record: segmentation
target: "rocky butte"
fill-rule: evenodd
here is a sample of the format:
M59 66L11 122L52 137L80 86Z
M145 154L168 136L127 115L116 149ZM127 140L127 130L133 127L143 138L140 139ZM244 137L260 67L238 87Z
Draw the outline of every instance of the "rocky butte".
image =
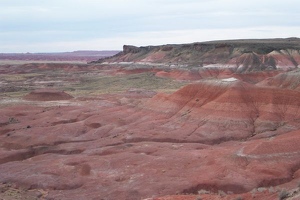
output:
M138 47L125 45L121 53L86 64L62 63L46 63L4 64L0 65L0 83L1 89L0 104L0 197L4 199L59 199L146 200L246 200L254 199L271 200L279 199L294 200L300 199L300 73L298 68L300 63L300 39L296 38L279 39L215 41L191 44Z

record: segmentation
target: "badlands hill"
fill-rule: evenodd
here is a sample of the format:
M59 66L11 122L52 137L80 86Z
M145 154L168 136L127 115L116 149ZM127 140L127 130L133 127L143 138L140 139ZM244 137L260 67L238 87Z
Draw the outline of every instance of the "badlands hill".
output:
M300 200L300 97L299 38L290 39L221 41L178 45L167 45L152 47L140 47L124 46L123 52L111 57L88 64L62 63L44 63L10 64L0 65L0 199L56 199L69 200L73 199L134 200L253 200Z
M138 47L126 45L123 46L123 51L107 59L106 58L96 61L101 63L106 62L124 62L155 63L163 63L173 65L184 65L192 67L220 67L235 68L237 72L245 72L261 70L290 69L297 67L300 63L300 38L288 38L286 39L271 39L249 40L237 40L215 41L197 43L178 45L147 46L143 47Z

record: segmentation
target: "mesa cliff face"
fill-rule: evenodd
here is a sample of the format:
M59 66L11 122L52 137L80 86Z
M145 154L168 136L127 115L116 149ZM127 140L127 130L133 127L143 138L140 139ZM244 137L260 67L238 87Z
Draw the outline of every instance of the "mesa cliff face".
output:
M297 67L300 63L300 39L296 38L289 38L285 39L273 39L251 40L239 40L217 41L206 42L178 45L170 45L154 46L138 47L127 45L123 45L123 51L113 57L101 59L97 61L101 63L106 62L110 63L115 62L162 63L172 65L184 65L194 67L227 67L234 68L239 72L256 71L278 69L292 69Z

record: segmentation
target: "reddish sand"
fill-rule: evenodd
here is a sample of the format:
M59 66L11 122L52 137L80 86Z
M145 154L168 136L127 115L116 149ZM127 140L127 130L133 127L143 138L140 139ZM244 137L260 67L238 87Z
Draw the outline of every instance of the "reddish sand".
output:
M123 93L73 98L63 92L44 90L30 93L25 99L36 100L0 105L0 183L13 184L18 188L43 191L43 198L69 200L74 199L137 200L144 199L163 200L202 199L206 200L219 199L264 199L273 200L285 195L284 199L299 199L300 161L300 92L292 87L278 87L278 77L291 74L281 71L284 75L277 75L279 71L263 72L257 77L252 74L237 74L227 70L222 73L211 70L202 73L217 74L190 84L171 94L159 93L142 89L130 89ZM90 66L106 74L124 70L114 68ZM135 70L127 73L141 73L145 70ZM53 97L56 102L43 102ZM279 79L284 83L288 79Z
M27 106L14 106L1 109L2 119L15 118L1 127L3 132L1 142L1 181L18 183L22 187L47 189L49 198L60 199L92 199L98 197L109 199L137 199L174 194L194 194L198 195L198 191L205 190L213 194L225 195L228 200L232 193L246 196L251 194L243 194L256 188L277 186L293 189L299 180L300 150L297 144L300 137L299 131L293 131L299 127L299 122L292 119L299 118L295 105L299 107L300 97L299 92L286 90L257 88L242 82L207 81L200 84L187 86L171 95L159 94L137 108L118 104L117 99L97 100L90 102L81 102L76 106L45 107ZM280 189L274 189L269 198L278 196ZM204 194L203 199L219 199L219 196L206 198ZM280 110L281 105L285 110Z

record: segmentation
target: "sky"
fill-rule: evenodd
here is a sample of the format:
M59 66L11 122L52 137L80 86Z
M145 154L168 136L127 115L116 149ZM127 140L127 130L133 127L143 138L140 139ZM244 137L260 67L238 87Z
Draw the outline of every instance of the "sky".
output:
M235 39L276 38L300 37L300 0L294 0L165 0L0 0L0 53L53 52L62 52L78 50L121 50L124 44L139 46L188 43L214 40Z

